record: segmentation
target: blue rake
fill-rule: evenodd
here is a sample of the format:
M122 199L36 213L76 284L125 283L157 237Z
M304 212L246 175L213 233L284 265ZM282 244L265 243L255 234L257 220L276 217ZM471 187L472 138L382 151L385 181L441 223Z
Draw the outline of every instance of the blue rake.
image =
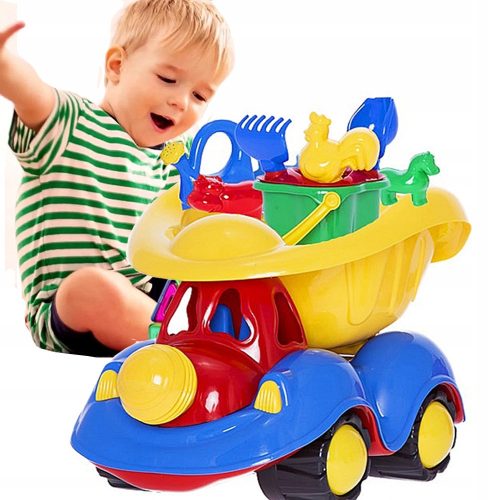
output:
M287 129L291 122L290 119L279 118L254 115L252 116L246 115L237 125L235 131L235 137L238 144L243 151L250 156L258 160L262 170L266 172L282 170L285 168L284 164L289 158L285 135Z

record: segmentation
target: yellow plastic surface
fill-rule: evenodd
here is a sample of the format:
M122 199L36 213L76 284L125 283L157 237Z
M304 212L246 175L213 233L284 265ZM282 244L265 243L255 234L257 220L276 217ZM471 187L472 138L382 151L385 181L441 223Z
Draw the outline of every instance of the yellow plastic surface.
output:
M313 112L310 116L310 125L304 134L308 144L301 152L299 158L299 168L304 177L319 183L330 183L338 181L347 167L353 170L371 170L375 165L379 156L380 145L376 134L367 128L360 127L351 129L338 141L328 140L330 121L325 115L319 115Z
M424 271L433 256L434 242L428 231L423 231L379 252L358 260L330 268L296 275L284 276L282 280L290 294L297 308L303 324L309 346L328 348L344 347L343 353L354 353L356 349L350 349L346 346L359 343L374 335L400 317L408 305L415 297Z
M436 466L444 460L449 453L453 445L455 434L455 430L452 418L445 406L438 401L434 401L429 404L425 411L421 421L418 437L418 451L423 466L430 469Z
M148 424L161 424L173 420L182 414L192 405L197 389L197 379L194 366L186 355L172 346L153 344L138 350L128 357L123 364L118 375L117 384L117 390L123 406L126 412L135 419Z
M184 153L185 149L184 145L182 141L176 141L167 144L160 154L160 157L165 164L168 165L176 163Z
M342 496L349 492L360 482L364 475L367 466L368 454L364 441L358 430L347 424L340 427L335 433L330 442L327 457L326 470L328 483L332 492L336 495Z
M428 189L429 202L421 207L414 207L409 196L402 197L398 203L387 207L382 207L379 219L357 231L336 239L311 245L286 246L281 237L264 223L248 217L232 214L215 214L196 220L174 234L169 229L180 226L183 214L178 198L178 186L174 186L157 198L143 215L133 230L129 244L129 257L135 268L141 272L158 277L197 281L213 281L280 276L316 271L356 261L377 253L422 232L430 232L434 245L432 261L444 260L453 257L464 245L470 231L470 226L459 202L453 195L441 189ZM253 245L251 240L259 232L264 233L260 241L267 241L267 248L259 248L257 255L245 245ZM188 255L182 255L183 248L188 251ZM243 237L243 242L235 241ZM230 246L229 254L225 249Z
M282 400L279 387L276 382L268 380L269 381L264 382L259 390L254 406L254 408L265 412L275 414L279 413L282 409Z
M300 241L325 218L328 213L338 208L341 204L341 197L335 192L327 192L324 196L320 204L295 227L282 237L284 241L287 245L295 245Z
M460 204L453 195L442 189L428 189L428 204L414 208L410 196L402 196L395 205L382 207L379 219L357 231L336 239L309 245L287 245L277 233L261 221L240 215L226 214L209 215L205 213L186 216L180 208L177 185L158 198L145 213L133 231L129 245L129 258L136 269L145 274L184 281L219 281L280 276L297 306L310 346L332 348L352 345L363 341L395 321L415 297L422 275L428 263L451 258L462 249L470 232L470 226Z
M117 373L112 370L106 370L100 377L96 391L96 401L102 401L110 399L117 398L118 396L116 385L117 385Z
M190 260L200 259L212 266L214 262L246 258L250 260L254 257L258 257L268 251L268 249L282 246L283 242L280 236L273 230L256 219L248 217L228 214L219 214L221 215L201 219L187 226L172 242L170 247L173 255ZM200 245L200 235L203 239Z

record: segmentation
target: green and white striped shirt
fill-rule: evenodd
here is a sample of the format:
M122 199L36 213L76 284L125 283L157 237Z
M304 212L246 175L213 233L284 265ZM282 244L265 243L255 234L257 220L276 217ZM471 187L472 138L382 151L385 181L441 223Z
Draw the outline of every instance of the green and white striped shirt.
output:
M9 143L24 171L16 208L16 235L23 294L27 304L26 322L37 345L48 350L65 351L64 347L54 336L50 326L50 306L53 295L64 278L78 268L93 265L119 272L140 289L151 279L132 268L125 255L130 232L147 205L155 199L160 190L168 188L178 180L175 169L163 166L158 150L138 147L121 126L110 116L95 104L74 94L56 91L57 105L38 133L26 127L15 114L10 131Z

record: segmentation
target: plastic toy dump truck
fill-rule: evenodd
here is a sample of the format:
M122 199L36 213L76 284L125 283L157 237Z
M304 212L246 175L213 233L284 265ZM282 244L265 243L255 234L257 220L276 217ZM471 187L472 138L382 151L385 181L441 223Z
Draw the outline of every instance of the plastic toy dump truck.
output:
M133 265L144 274L180 281L178 289L169 281L153 315L150 340L130 346L107 363L73 431L72 444L114 486L154 490L191 490L234 475L256 472L263 494L270 499L356 499L367 476L430 480L446 468L455 439L455 425L465 419L462 400L449 363L436 344L420 334L398 331L378 333L398 319L415 296L426 265L455 256L466 242L470 228L459 202L447 191L428 187L428 177L438 170L430 152L415 156L407 172L380 169L379 162L398 125L393 99L368 99L352 118L346 136L339 141L328 140L328 119L314 113L296 166L285 166L288 156L284 135L289 122L248 116L238 124L226 121L209 124L194 140L189 155L170 145L165 160L174 160L183 180L152 203L135 229L128 250ZM214 176L200 176L199 167L205 142L215 130L228 134L232 145L231 161Z

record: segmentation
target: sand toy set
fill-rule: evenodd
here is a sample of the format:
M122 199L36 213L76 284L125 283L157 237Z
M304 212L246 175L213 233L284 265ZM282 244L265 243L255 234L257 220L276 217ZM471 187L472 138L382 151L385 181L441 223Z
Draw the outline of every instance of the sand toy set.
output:
M455 424L464 420L463 403L448 360L436 345L422 334L382 330L398 319L415 296L427 264L454 257L466 242L470 227L458 200L445 190L429 187L429 178L440 171L430 151L413 155L406 171L382 168L384 152L397 133L397 114L392 98L367 99L351 118L345 135L336 141L329 138L330 119L312 112L304 146L290 166L285 134L291 122L281 118L249 116L237 123L222 119L205 125L193 140L188 152L181 143L169 144L161 156L180 171L181 183L160 196L147 210L133 232L128 255L136 270L168 280L153 316L149 339L125 349L106 364L73 432L72 444L114 486L154 490L191 490L234 475L256 472L263 494L270 499L355 499L360 495L362 481L369 476L430 480L446 468L455 439ZM223 133L231 140L231 155L224 168L212 175L201 175L204 146L214 133Z

